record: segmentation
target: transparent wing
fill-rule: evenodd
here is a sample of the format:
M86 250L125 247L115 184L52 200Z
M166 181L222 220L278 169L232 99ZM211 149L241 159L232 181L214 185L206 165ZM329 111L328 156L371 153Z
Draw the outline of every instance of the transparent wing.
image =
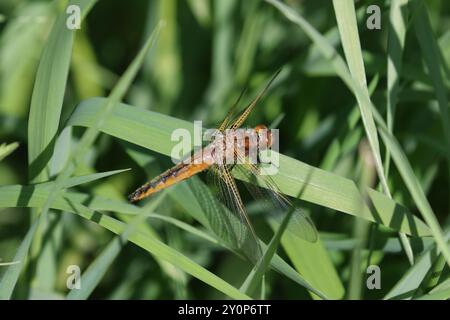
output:
M255 99L249 103L249 104L234 121L230 127L230 129L236 129L240 127L247 118L256 105L259 101L264 95L267 91L272 83L280 73L281 69L279 69L272 77L263 89L263 90L260 91Z
M293 214L288 226L287 229L290 233L302 239L312 242L316 242L318 238L318 233L312 220L298 208L294 206L290 200L284 195L271 177L267 175L261 175L258 166L250 162L242 154L237 154L238 159L242 164L235 165L234 169L248 181L251 183L245 183L245 184L250 194L256 199L261 199L272 211L285 213L293 209ZM260 188L256 186L257 182L264 187ZM279 214L277 218L282 218Z
M246 88L244 88L235 102L229 110L227 114L222 122L218 128L219 131L222 132L227 128L232 120L233 117L239 104L239 103L246 91Z
M213 182L217 189L220 200L225 205L228 210L220 218L228 233L232 235L233 242L235 241L234 246L241 251L251 261L256 263L262 255L262 251L258 239L247 214L241 198L238 191L236 183L230 172L230 167L225 165L215 165L209 170L209 174L208 178Z

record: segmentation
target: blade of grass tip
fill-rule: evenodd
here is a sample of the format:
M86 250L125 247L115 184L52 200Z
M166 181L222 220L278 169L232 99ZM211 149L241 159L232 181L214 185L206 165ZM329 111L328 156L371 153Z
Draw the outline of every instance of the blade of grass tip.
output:
M0 146L0 161L1 161L17 149L19 145L17 142L13 142L15 143L8 144L4 143L1 145Z
M356 98L360 107L361 115L369 143L373 152L377 171L384 193L389 197L392 198L390 191L388 187L385 172L381 158L378 135L371 110L371 104L367 86L365 71L356 18L356 14L353 0L333 0L333 4L343 47L350 73L353 77L355 83L359 83L363 93L364 99L356 93ZM408 238L404 234L400 234L400 239L403 245L410 264L413 264L413 252Z
M294 211L291 209L285 216L280 226L270 242L264 254L249 274L242 285L240 291L245 293L250 296L254 294L254 292L257 288L261 281L267 269L270 265L272 259L277 249L280 242L281 237L289 223L289 221Z
M449 266L450 266L450 251L448 246L445 241L443 233L438 221L415 174L408 159L402 150L400 144L396 139L389 131L381 116L376 109L373 109L374 115L379 127L382 138L387 148L391 150L392 157L396 166L412 197L423 218L430 228L433 236L439 248L443 254Z
M82 275L79 281L82 285L80 289L71 290L67 295L65 299L72 300L85 300L89 297L100 282L114 261L128 241L129 235L136 231L136 227L146 218L145 214L147 210L151 212L157 208L166 194L167 193L162 193L143 210L129 222L125 226L122 232L113 239L110 242L97 258L93 261Z
M80 185L85 184L108 177L125 172L130 170L132 170L128 168L126 169L114 170L87 175L75 177L73 177L67 180L62 186L64 188L71 188Z
M446 145L447 157L449 167L448 172L450 177L450 124L448 108L449 104L446 88L441 71L442 71L442 61L439 47L433 33L428 15L428 11L423 1L413 0L415 1L411 1L411 7L415 17L413 21L416 33L417 39L419 43L427 69L432 81L441 114L440 118L442 122L442 126Z
M62 189L66 189L75 187L80 185L89 183L114 175L131 170L129 169L122 169L120 170L116 170L98 173L80 176L71 177L62 185ZM52 181L48 182L44 183L38 184L40 187L45 188L51 189L55 183Z

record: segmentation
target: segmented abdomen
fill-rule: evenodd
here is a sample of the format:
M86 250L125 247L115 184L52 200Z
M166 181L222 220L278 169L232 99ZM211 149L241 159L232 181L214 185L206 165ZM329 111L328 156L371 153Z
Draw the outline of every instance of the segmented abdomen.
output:
M208 168L210 166L205 163L196 164L192 163L188 164L181 163L164 172L139 188L127 197L129 201L134 202L140 200L172 185L188 178Z

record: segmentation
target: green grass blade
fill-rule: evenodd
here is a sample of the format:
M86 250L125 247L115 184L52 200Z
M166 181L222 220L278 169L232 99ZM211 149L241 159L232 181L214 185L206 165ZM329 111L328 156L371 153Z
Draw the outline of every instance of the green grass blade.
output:
M63 186L63 188L71 188L80 185L88 183L108 177L121 173L131 170L129 169L123 169L119 170L115 170L87 175L69 178Z
M389 17L388 43L387 52L388 57L387 70L387 119L386 121L391 134L393 130L396 106L398 100L400 77L402 69L402 58L404 49L406 32L406 7L409 0L395 0L391 2ZM387 177L389 175L390 152L387 148L385 159L385 171Z
M65 90L70 64L75 31L71 30L66 27L67 15L65 10L58 15L48 39L39 64L32 96L28 124L28 150L29 176L31 182L42 182L48 180L48 164L53 151L57 131L59 126L60 118ZM78 5L84 17L96 2L96 0L71 0L68 5Z

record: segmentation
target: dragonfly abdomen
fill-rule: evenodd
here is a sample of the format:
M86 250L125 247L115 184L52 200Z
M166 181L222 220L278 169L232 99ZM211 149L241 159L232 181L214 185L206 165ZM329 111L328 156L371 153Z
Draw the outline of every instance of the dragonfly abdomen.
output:
M128 196L128 200L132 202L138 201L155 193L190 177L198 173L207 169L209 165L205 163L201 163L197 164L193 163L188 164L180 163L156 177L139 188Z

